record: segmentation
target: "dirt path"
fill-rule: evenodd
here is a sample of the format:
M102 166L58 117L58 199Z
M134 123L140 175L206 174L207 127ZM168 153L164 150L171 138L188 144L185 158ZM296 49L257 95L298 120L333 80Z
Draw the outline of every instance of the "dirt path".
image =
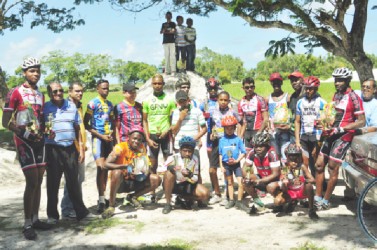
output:
M375 247L360 229L355 214L355 206L353 201L345 203L341 201L344 183L340 180L332 200L335 207L330 210L318 212L321 219L317 222L313 222L308 218L306 209L297 207L295 212L290 215L278 217L268 209L255 216L250 216L243 212L233 209L227 210L217 204L206 209L189 211L180 209L176 209L166 216L161 213L165 200L161 200L155 205L148 205L142 210L135 211L130 207L121 206L116 209L117 214L110 220L106 221L100 220L88 223L78 223L74 221L60 221L57 227L50 231L38 232L38 238L35 242L24 240L20 230L23 220L22 198L24 185L23 177L18 165L13 164L14 152L0 149L0 157L2 158L0 200L0 248L12 249L27 248L51 248L55 249L66 248L122 248L126 247L137 248L156 247L182 249L287 249L303 246L310 246L323 247L327 249L371 249ZM95 206L97 200L94 165L90 163L87 169L87 177L83 187L84 201L94 214ZM40 214L41 219L46 219L46 189L44 180ZM208 186L208 168L201 171ZM272 198L268 196L262 200L266 203L272 203ZM126 219L129 214L137 214L137 219Z

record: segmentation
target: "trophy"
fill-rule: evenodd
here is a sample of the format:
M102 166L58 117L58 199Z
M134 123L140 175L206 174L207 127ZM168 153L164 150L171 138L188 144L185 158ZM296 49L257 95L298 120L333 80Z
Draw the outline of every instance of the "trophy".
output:
M48 137L49 135L50 137L51 133L53 126L53 115L54 114L50 113L47 118L47 121L45 121L45 133Z
M245 183L248 184L250 183L250 179L252 174L254 174L254 172L253 165L249 166L246 166L245 168L246 176Z
M232 155L233 156L232 150L227 150L226 155L227 153L228 159L228 160L233 159Z
M31 103L26 102L24 106L24 109L22 109L17 112L16 121L16 125L19 127L23 126L30 132L34 134L38 134L39 132L40 125L38 120L35 115L31 105L29 104Z

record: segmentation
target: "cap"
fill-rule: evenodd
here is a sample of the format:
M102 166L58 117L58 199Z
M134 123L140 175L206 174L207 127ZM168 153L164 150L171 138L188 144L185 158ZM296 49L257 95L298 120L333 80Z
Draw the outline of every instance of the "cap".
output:
M273 72L270 76L269 80L271 81L275 80L279 80L283 81L283 79L281 75L279 74L281 73L276 72L274 74Z
M133 84L124 84L123 87L123 91L127 92L135 90L136 90L140 89Z
M185 100L189 99L188 98L188 95L186 91L180 90L178 91L177 92L175 96L176 100L176 101Z
M304 75L300 72L298 71L294 71L296 72L293 72L288 76L289 80L292 76L298 78L304 78Z

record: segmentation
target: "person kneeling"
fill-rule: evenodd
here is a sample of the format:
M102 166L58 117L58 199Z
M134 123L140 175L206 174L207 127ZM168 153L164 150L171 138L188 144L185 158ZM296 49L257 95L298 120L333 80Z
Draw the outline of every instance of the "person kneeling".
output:
M162 167L158 168L158 172L165 172L164 175L163 187L165 192L166 204L163 210L163 214L167 214L172 210L171 201L172 193L181 196L176 198L178 199L183 198L186 202L185 206L189 208L194 200L200 201L204 204L206 203L209 197L209 191L203 184L197 184L199 172L199 162L197 157L193 154L197 142L191 137L185 136L179 140L179 153L173 155L169 157Z
M135 128L130 131L128 141L117 144L106 160L105 164L105 168L111 170L110 205L101 216L105 219L110 218L114 213L117 193L126 193L135 192L132 194L128 194L127 199L135 208L140 208L142 207L141 203L137 200L138 197L154 190L161 184L161 179L158 175L150 173L150 163L148 158L146 149L143 144L145 137L144 132L142 128Z
M275 197L274 202L276 206L287 205L285 213L289 213L293 211L298 200L309 198L309 217L312 219L317 219L319 218L315 211L314 206L314 193L312 183L316 182L314 178L310 172L307 166L303 164L302 151L294 142L288 145L285 151L287 158L286 165L280 179L279 184L281 188L282 192Z
M267 133L257 133L253 139L253 149L247 154L245 163L243 169L244 190L252 196L255 204L249 212L250 214L254 214L256 211L255 205L263 209L264 205L257 195L256 189L262 191L266 191L274 197L280 192L280 188L278 184L280 173L280 161L278 155L273 146L270 145L270 135ZM273 212L277 212L282 207L278 206L274 207ZM254 174L253 170L254 166L256 167L258 174Z

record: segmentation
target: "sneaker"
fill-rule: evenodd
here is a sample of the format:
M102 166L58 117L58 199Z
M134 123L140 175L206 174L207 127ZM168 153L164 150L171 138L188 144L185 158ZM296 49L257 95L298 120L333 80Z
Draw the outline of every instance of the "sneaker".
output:
M110 207L106 209L102 214L103 215L101 215L103 219L107 219L112 217L114 214L115 209L114 207Z
M99 216L97 215L91 214L93 213L89 213L83 218L79 220L82 221L90 221L94 220L99 219Z
M71 213L64 215L62 215L62 219L65 220L76 220L76 214L75 212L71 212Z
M134 195L127 195L127 199L134 207L136 209L142 208L142 205L141 204Z
M265 207L264 203L262 202L260 198L253 198L253 202L260 207L263 208Z
M322 207L321 205L323 211L324 210L329 210L331 207L331 203L329 202L326 203L322 202Z
M163 214L167 214L171 212L172 208L172 206L170 204L166 204L163 209L162 212Z
M274 206L272 210L272 213L276 213L283 212L283 206L281 205L279 206Z
M236 201L236 205L235 205L237 209L247 212L249 211L249 207L245 205L242 201Z
M202 201L198 201L197 204L198 208L206 208L207 206L207 204L206 203Z
M234 200L230 200L226 205L225 208L228 209L229 209L235 206L235 201Z
M100 203L98 200L97 205L97 212L98 214L102 214L104 211L106 207L106 203Z
M264 191L260 191L262 190L257 189L257 193L259 197L263 198L266 197L266 192Z
M56 225L58 221L59 220L51 217L49 217L47 221L47 223L52 225Z
M22 232L24 236L27 240L35 240L37 236L32 226L30 225L26 227L25 226Z
M213 205L222 201L222 198L218 195L214 195L209 201L208 203L211 205Z
M313 208L311 209L309 209L309 213L308 214L310 219L314 220L318 220L319 218L319 217L316 213L315 209Z
M222 201L218 204L221 206L226 206L228 203L228 199L224 198L226 199L222 199Z
M249 212L248 212L250 216L255 215L256 215L258 210L257 209L254 204L249 210Z
M38 220L33 223L32 226L34 229L47 230L51 229L52 227L52 225L45 222L43 222L38 219Z
M294 210L297 204L297 201L292 201L288 203L286 203L286 206L285 204L284 209L285 213L292 213Z
M322 200L319 200L314 202L314 207L315 207L317 211L319 211L323 209L322 206L323 202L322 204Z

